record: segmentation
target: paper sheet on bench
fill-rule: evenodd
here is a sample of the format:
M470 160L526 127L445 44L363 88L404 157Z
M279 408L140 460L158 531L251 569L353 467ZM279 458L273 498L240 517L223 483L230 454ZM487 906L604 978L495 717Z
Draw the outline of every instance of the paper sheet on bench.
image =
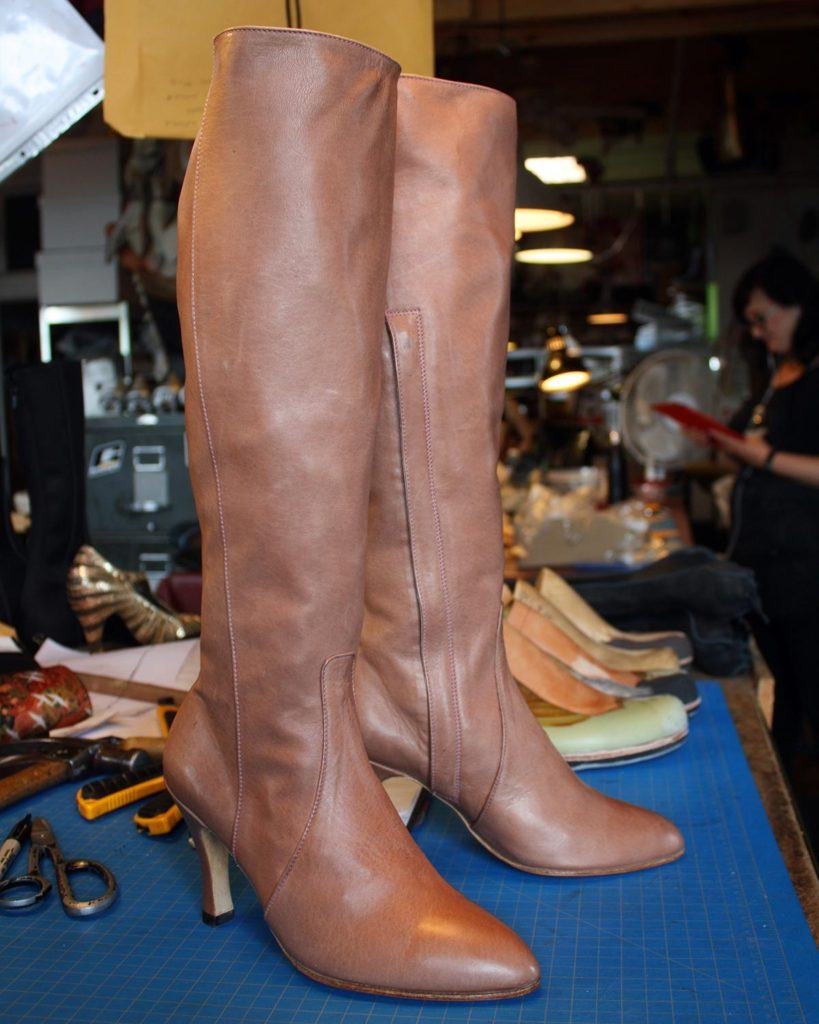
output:
M36 653L35 658L38 664L45 667L61 664L79 672L156 685L186 691L193 685L199 670L199 638L194 638L168 643L127 648L90 654L74 650L47 639Z
M64 646L47 639L34 656L42 668L60 664L79 672L162 686L184 692L192 686L199 672L199 640L195 639L88 654ZM91 692L92 717L76 725L51 733L58 736L77 735L92 737L103 735L132 736L159 736L159 729L154 703Z

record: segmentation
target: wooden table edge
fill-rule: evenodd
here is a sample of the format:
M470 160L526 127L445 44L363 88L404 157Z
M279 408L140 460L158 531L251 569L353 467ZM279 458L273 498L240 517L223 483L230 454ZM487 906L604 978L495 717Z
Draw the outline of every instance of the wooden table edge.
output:
M787 783L757 700L756 689L750 678L720 680L725 699L782 856L792 881L815 942L819 945L819 877Z

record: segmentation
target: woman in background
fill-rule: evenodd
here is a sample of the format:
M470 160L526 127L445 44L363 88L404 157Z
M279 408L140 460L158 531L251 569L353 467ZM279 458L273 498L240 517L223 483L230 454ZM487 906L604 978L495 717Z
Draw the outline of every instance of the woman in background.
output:
M745 273L735 289L734 308L750 339L767 350L771 378L761 400L748 402L730 424L745 434L741 440L715 431L710 440L743 464L734 489L732 534L727 556L755 570L766 620L756 623L754 631L761 650L776 679L773 735L787 765L806 739L819 744L819 282L806 266L783 250L775 250Z

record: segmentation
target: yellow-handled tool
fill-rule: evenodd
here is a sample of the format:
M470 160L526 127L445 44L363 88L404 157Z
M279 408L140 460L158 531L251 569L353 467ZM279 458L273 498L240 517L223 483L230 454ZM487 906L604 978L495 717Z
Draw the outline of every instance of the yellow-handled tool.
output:
M77 793L77 803L80 814L89 821L164 790L164 781L160 765L155 764L144 768L125 772L109 777L85 784Z
M133 819L138 829L152 836L169 834L182 820L181 812L168 791L164 789L146 803L139 807ZM178 709L172 701L161 700L157 708L160 728L163 737L167 737Z
M170 833L182 820L181 812L168 791L163 790L138 809L133 819L138 829L152 835L164 835Z

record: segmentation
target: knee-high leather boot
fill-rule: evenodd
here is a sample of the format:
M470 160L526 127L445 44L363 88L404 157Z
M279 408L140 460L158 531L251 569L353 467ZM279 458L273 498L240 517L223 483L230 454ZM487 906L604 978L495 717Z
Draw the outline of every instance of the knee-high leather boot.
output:
M408 76L399 80L395 197L387 314L389 333L383 352L384 381L371 500L364 624L357 669L356 700L368 751L374 764L414 777L457 811L475 837L502 860L536 874L575 875L617 873L664 863L682 855L683 843L678 830L659 815L604 797L578 780L555 750L528 709L508 670L501 631L502 529L496 470L503 396L515 180L515 107L510 98L486 88Z
M446 885L412 842L368 762L354 710L352 676L362 617L367 508L380 386L380 353L392 202L397 64L366 46L317 32L249 29L229 30L217 37L214 78L180 202L179 296L187 377L186 410L192 480L202 530L204 579L201 676L180 710L165 753L165 778L195 837L202 867L205 917L212 924L230 917L229 854L251 880L275 938L297 969L326 984L369 992L442 999L496 998L522 994L538 984L538 967L527 947L512 931Z

